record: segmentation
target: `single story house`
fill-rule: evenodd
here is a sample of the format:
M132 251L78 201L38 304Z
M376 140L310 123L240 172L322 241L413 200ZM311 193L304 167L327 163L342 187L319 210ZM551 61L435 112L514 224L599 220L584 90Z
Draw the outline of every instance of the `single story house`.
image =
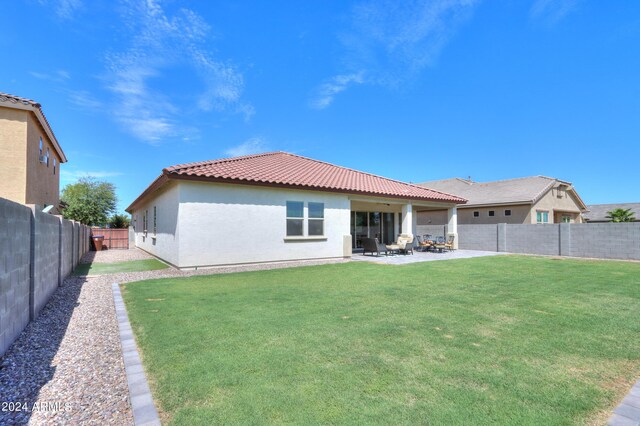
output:
M459 196L469 200L466 204L458 206L458 224L495 224L499 223L520 224L555 223L582 223L582 214L588 209L571 183L559 179L542 176L532 176L520 178L488 182L475 182L469 179L455 178L421 183L417 185ZM418 225L447 225L446 210L428 209L418 209Z
M457 207L466 201L461 197L284 152L273 152L261 154L177 165L163 169L161 174L126 210L132 215L136 246L179 268L186 269L227 265L313 259L349 258L353 250L359 250L363 237L377 237L383 243L392 243L400 233L415 234L416 222L415 209L432 208L447 211L450 233L457 231Z
M634 216L636 221L640 221L640 203L620 203L616 204L595 204L587 206L588 212L583 214L584 218L587 223L594 223L611 222L611 219L607 218L608 212L618 209L624 209L622 210L630 209Z

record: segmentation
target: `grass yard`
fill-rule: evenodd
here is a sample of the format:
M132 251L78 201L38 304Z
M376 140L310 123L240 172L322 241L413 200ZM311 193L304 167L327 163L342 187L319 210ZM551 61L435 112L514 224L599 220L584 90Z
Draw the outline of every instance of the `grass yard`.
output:
M164 422L183 425L287 423L340 424L602 424L640 374L640 263L563 260L518 256L501 256L393 266L361 262L244 273L155 280L126 284L122 290L155 399Z
M156 259L145 259L141 260L111 263L102 263L78 264L72 275L95 275L110 274L124 272L137 272L163 269L168 268L168 266Z

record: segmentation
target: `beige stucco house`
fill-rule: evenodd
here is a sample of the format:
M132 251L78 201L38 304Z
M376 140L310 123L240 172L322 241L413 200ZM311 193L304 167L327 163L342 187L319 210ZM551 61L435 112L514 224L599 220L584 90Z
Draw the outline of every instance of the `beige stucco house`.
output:
M32 100L6 94L0 92L0 197L20 203L37 205L42 208L52 206L51 213L58 213L60 164L68 161L43 112L40 104Z
M582 213L588 211L586 206L571 183L559 179L542 176L533 176L521 178L489 182L476 182L466 179L456 178L422 183L418 185L460 196L469 201L464 205L458 206L458 224L495 224L500 223L523 224L550 223L583 223ZM446 212L430 208L418 210L417 225L446 225Z
M416 224L415 209L431 208L442 210L448 218L449 233L457 233L457 205L464 203L464 199L422 187L283 152L261 154L179 165L163 169L162 173L126 210L132 214L136 246L175 266L186 269L224 265L349 257L353 251L361 249L362 239L377 237L381 243L393 243L400 233L415 234Z

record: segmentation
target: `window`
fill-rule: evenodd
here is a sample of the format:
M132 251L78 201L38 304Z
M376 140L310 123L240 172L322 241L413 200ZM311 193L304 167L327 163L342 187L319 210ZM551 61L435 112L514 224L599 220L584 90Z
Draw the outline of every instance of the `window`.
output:
M46 164L48 168L49 166L50 151L49 148L47 148L46 159Z
M146 235L147 232L148 226L148 210L145 210L144 216L143 219L143 231Z
M489 210L488 215L492 217L495 216L495 211L490 211Z
M479 217L480 213L479 215L479 211L474 211L473 213L473 217Z
M157 226L157 222L156 217L157 219L156 212L157 214L156 207L157 206L154 206L153 211L153 231L154 237L156 234Z
M55 176L56 172L57 160L55 157L53 160L53 173Z
M39 160L42 157L43 153L43 142L42 138L40 138L39 143Z
M561 218L561 222L564 223L571 223L571 217L567 215L563 215Z
M303 236L304 210L304 203L295 201L286 201L286 236Z
M548 218L549 212L547 211L537 211L537 223L548 223Z
M324 203L312 202L308 202L308 236L320 236L324 235Z
M510 209L506 209L504 212L504 215L507 216L511 216L511 211Z

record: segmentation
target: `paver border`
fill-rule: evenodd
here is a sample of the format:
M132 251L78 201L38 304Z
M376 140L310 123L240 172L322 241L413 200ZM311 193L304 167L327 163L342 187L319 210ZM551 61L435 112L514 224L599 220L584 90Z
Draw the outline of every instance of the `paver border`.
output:
M638 380L623 400L614 410L613 415L609 418L608 423L609 426L640 426L640 380Z
M134 424L138 426L158 426L161 424L150 390L139 355L124 302L122 297L118 283L112 283L112 289L121 345L128 385L130 401L133 413Z

